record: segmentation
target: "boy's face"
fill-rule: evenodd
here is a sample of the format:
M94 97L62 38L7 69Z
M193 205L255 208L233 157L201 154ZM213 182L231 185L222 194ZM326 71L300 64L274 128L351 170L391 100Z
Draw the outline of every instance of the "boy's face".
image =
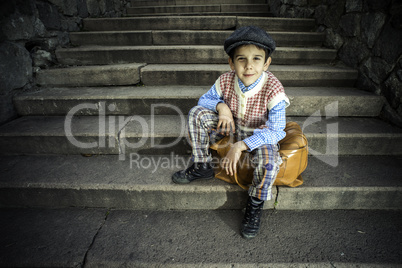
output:
M254 45L245 45L236 48L233 59L229 58L229 62L231 69L235 71L240 80L242 81L245 86L249 86L255 82L259 78L263 72L267 70L271 62L271 58L270 56L265 63L265 51Z

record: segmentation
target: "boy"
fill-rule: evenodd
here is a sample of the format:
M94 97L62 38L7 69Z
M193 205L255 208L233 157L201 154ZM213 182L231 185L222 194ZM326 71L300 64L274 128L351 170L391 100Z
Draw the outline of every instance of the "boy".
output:
M238 140L230 150L223 160L225 171L231 175L236 172L238 161L243 150L251 152L255 170L253 176L253 181L248 192L249 196L240 234L245 238L254 238L259 231L261 214L264 201L272 199L271 190L282 161L278 152L278 142L286 136L284 130L286 123L285 108L289 105L289 101L279 80L271 73L267 71L271 61L271 55L276 46L274 40L262 29L252 26L247 26L235 30L224 44L225 51L229 56L229 64L232 71L221 75L209 91L200 98L198 104L190 110L188 119L190 140L192 144L192 158L194 163L185 170L176 172L172 177L173 182L181 184L188 183L198 179L210 179L214 177L214 172L210 163L212 159L209 150L209 145L227 135L234 134Z

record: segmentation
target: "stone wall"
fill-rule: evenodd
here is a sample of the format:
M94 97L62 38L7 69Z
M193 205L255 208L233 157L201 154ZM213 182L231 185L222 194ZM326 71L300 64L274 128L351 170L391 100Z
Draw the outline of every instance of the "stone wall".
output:
M338 49L338 59L350 67L355 68L360 72L356 86L361 89L373 92L386 98L387 102L382 112L382 117L402 127L402 1L398 0L268 0L272 10L277 16L282 17L314 18L317 22L319 31L325 31L328 35L324 46Z
M125 9L129 4L129 0L0 0L0 116L0 124L7 122L17 116L12 101L14 95L27 90L34 90L35 83L33 74L40 68L48 68L57 64L54 52L57 47L63 47L69 44L69 31L79 31L82 26L82 19L89 17L118 17L125 13Z

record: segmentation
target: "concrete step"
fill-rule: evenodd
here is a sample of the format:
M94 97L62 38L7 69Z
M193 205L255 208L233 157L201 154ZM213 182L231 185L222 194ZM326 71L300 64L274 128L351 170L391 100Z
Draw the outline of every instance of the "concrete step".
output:
M153 211L70 208L60 209L0 209L0 216L3 220L0 224L0 247L3 253L0 257L0 265L4 267L150 267L184 268L270 267L313 267L328 268L333 267L344 268L349 267L388 268L401 266L401 236L402 212L391 210L372 210L288 211L284 210L264 211L259 235L251 241L241 238L239 231L244 213L240 210L186 211Z
M151 64L146 66L141 69L141 79L142 83L148 86L173 85L194 85L211 86L220 75L230 70L229 64L192 64L160 64L156 65ZM286 87L325 87L329 86L336 87L353 87L357 78L357 71L349 68L324 66L284 65L272 65L268 68L281 82ZM273 62L276 62L274 57Z
M155 0L151 1L147 0L132 0L131 2L131 6L133 7L148 6L169 6L176 5L180 6L187 5L212 5L217 4L217 0ZM218 4L266 4L267 0L220 0Z
M230 70L229 64L167 64L149 65L138 63L131 64L121 64L97 66L83 66L64 68L46 69L36 72L37 84L41 86L52 87L74 87L97 86L124 85L133 85L141 82L147 86L194 85L206 86L210 87L220 75ZM330 85L334 87L353 87L357 76L357 71L349 68L338 67L320 66L290 65L288 66L282 65L272 65L269 70L287 87L326 87Z
M402 129L390 125L378 119L366 118L354 118L336 117L336 108L337 102L327 107L328 113L327 117L323 118L319 117L321 115L318 111L310 117L287 117L287 121L295 121L301 126L309 142L309 153L331 159L335 156L340 155L402 155ZM179 154L190 154L191 150L187 138L186 116L165 116L138 116L127 124L123 132L120 136L121 148L121 153L128 153L132 152L142 154L169 154L172 152ZM329 111L333 111L333 116L332 118Z
M58 62L65 65L100 65L130 63L167 64L224 64L228 62L228 57L222 46L194 46L97 46L89 46L73 48L61 48L56 50ZM279 47L272 56L274 64L291 64L295 65L318 64L328 64L336 58L336 50L332 49L318 48L299 48Z
M103 66L82 66L65 68L43 69L36 73L37 84L43 86L68 86L72 87L77 86L93 86L132 85L140 82L140 68L146 65L145 64L135 63L130 64L118 64Z
M117 156L94 156L90 157L76 156L1 156L2 168L2 175L0 179L0 207L44 207L49 208L72 207L126 209L145 210L192 210L197 209L210 210L243 209L248 193L238 186L215 179L207 181L196 181L187 185L176 185L170 180L173 173L186 167L189 161L188 157L177 155L147 156L133 155L122 160ZM315 157L310 157L308 166L303 174L304 184L296 188L274 186L273 200L265 202L265 208L275 208L279 210L289 210L368 209L402 209L401 156L339 156L337 166L330 165Z
M30 116L26 117L22 117L0 127L0 154L119 154L119 131L125 126L120 122L113 121L114 118L100 116L96 117L83 116L49 117Z
M257 18L229 16L173 16L157 17L146 17L136 18L132 17L116 18L87 18L83 20L83 31L128 31L151 30L233 30L239 27L250 25L258 26L270 32L272 31L309 32L315 30L315 19L277 18Z
M127 16L141 16L164 15L166 16L177 15L227 15L228 14L248 16L249 15L264 16L271 15L269 12L270 8L268 4L223 4L203 5L197 4L199 5L182 5L160 6L150 6L128 7L127 10Z
M79 116L80 108L85 109L91 108L96 109L96 105L84 103L77 107L66 116L30 116L22 117L0 127L0 154L119 154L123 157L131 153L150 155L156 154L160 155L173 153L185 155L191 152L187 139L186 115L163 115L103 116ZM336 102L326 107L328 112L332 110L334 117L321 118L318 112L309 117L288 117L287 121L295 121L299 123L309 141L309 153L333 161L335 156L344 155L402 155L402 130L377 119L367 118L354 118L336 117Z
M140 31L104 31L82 32L70 32L70 41L75 46L97 45L106 46L134 46L157 45L223 45L224 41L233 31L212 31L208 30L202 31L198 30L167 30L163 31L157 30ZM278 47L317 47L321 46L325 38L325 33L305 32L270 32Z
M92 105L97 109L83 109L79 110L79 115L98 115L102 113L109 115L143 115L147 114L168 115L176 115L180 113L187 114L190 109L197 104L199 97L207 91L209 87L195 86L157 86L153 87L102 87L68 88L46 88L35 92L19 95L14 98L14 103L19 115L65 115L74 108L84 103ZM339 116L357 116L374 117L379 115L383 105L383 97L352 88L341 88L287 87L286 92L292 104L286 110L287 116L309 116L320 110L322 116L326 116L325 107L336 102L338 106L337 112Z
M137 18L146 17L164 17L179 16L183 17L188 16L200 16L213 18L219 16L245 16L250 17L263 18L274 17L275 15L274 13L263 11L264 12L253 11L255 12L252 11L248 12L194 12L188 13L184 12L174 13L147 13L131 14L127 14L126 17L139 17Z

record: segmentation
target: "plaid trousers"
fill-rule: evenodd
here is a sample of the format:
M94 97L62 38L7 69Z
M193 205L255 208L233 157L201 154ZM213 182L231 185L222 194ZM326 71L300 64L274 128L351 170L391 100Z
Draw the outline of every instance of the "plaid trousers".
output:
M219 119L217 113L201 106L195 106L190 111L188 117L188 130L192 148L192 158L194 162L212 162L212 157L209 150L209 146L225 136L211 130L216 128ZM252 159L255 169L253 175L252 185L250 187L248 192L250 196L255 197L261 200L268 200L272 199L272 186L275 180L279 170L279 167L282 161L278 151L278 145L272 145L268 144L259 147L251 152ZM234 134L238 140L242 140L254 134L251 132L245 132L236 127L236 133Z

